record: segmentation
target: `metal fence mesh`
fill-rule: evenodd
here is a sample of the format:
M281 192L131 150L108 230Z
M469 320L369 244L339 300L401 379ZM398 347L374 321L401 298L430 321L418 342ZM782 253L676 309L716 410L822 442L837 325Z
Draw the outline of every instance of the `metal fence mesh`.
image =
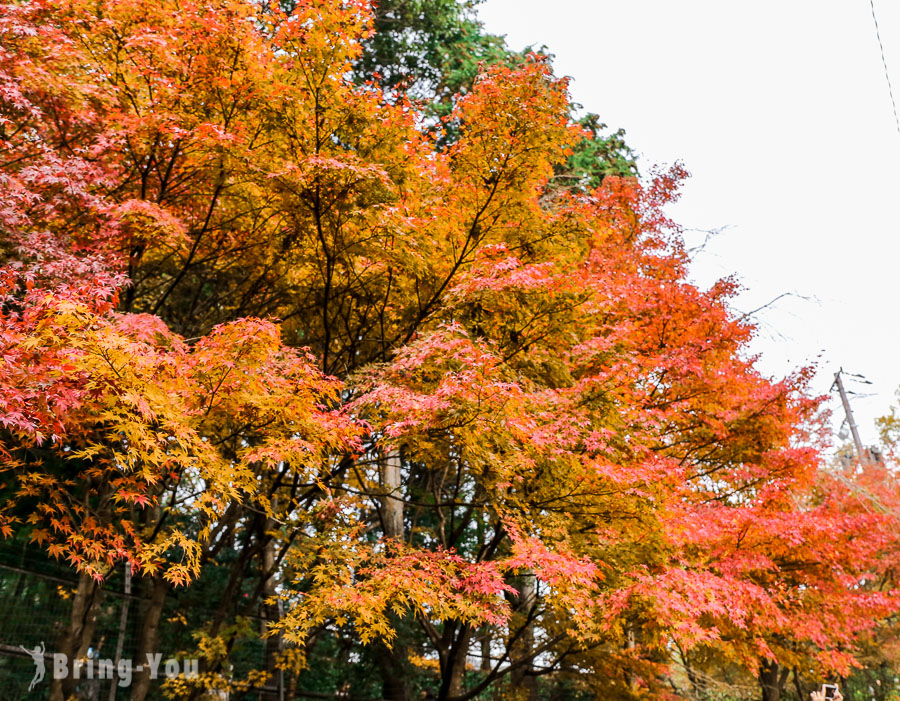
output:
M69 627L72 615L72 598L78 585L75 573L63 563L51 559L35 546L0 542L0 701L36 701L49 698L52 669L52 653L58 649L58 643ZM142 599L137 594L125 595L124 571L120 569L108 576L103 585L89 656L98 662L105 659L115 660L117 650L121 645L121 659L136 660L139 643ZM163 660L193 647L192 631L211 619L218 602L215 589L206 591L201 586L172 591L166 601L159 633ZM249 636L233 648L230 660L237 674L265 665L265 641ZM93 678L80 680L77 691L77 698L93 701L109 701L115 680ZM36 668L30 652L44 645L46 678L29 691ZM152 685L148 700L165 699L159 678ZM241 701L259 698L259 693L231 694L230 701ZM130 697L129 688L117 688L115 698L120 701ZM127 605L127 616L123 627L122 614Z

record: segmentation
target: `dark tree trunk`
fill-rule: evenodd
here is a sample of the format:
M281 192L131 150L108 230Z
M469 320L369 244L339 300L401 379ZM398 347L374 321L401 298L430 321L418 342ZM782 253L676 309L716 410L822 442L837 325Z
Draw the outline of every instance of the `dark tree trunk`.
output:
M484 673L490 672L492 668L491 650L492 636L491 629L488 625L483 627L480 642L480 647L481 655L480 670Z
M766 662L762 664L759 675L759 681L762 694L762 701L781 701L783 689L790 673L790 669L781 667L776 663Z
M407 647L395 644L391 650L383 643L379 642L374 645L374 655L381 671L382 685L382 694L384 701L411 701L407 681L408 670L407 659L408 652Z
M447 687L448 691L447 696L451 698L461 695L465 691L464 681L469 645L473 629L469 626L464 626L460 632L454 646L453 653L449 670L449 682Z
M535 576L529 572L518 577L514 585L518 592L518 609L525 618L525 627L516 644L511 651L512 662L527 659L526 663L516 667L511 674L511 682L515 688L525 688L527 701L538 701L537 678L532 674L533 668L534 640L534 623L530 620L536 601Z
M797 668L794 668L793 675L794 685L798 695L798 699L801 701L805 701L809 698L809 694L807 694L803 685L800 678Z
M160 619L170 585L162 577L148 581L149 596L144 608L137 655L133 663L142 667L141 673L134 674L131 696L131 701L145 701L150 689L151 681L150 676L151 672L147 656L159 653L158 646L159 638L158 634Z
M72 605L70 624L59 643L59 652L65 655L68 661L68 676L63 679L56 679L54 674L51 680L50 701L62 701L70 696L74 691L73 667L76 661L84 657L90 645L97 622L97 613L102 591L89 575L80 574Z

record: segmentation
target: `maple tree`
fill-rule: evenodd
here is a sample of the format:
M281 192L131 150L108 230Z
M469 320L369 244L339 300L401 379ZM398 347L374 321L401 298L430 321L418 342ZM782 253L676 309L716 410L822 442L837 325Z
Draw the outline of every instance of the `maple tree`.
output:
M199 678L172 680L168 694L197 699L206 690L262 688L287 671L293 691L319 693L307 671L334 647L375 662L383 697L406 700L419 690L460 701L491 693L535 699L558 690L606 698L665 698L673 649L692 676L728 664L756 674L767 701L779 699L789 669L847 674L856 650L897 607L891 572L896 514L864 510L845 482L888 484L870 471L843 481L820 470L819 402L807 394L808 371L775 382L759 374L747 352L753 324L731 311L732 280L703 291L688 281L689 256L665 211L686 174L680 165L638 181L620 147L601 138L596 120L574 120L566 85L542 54L484 67L437 127L409 96L353 79L372 36L372 9L363 1L304 0L289 7L232 0L36 2L4 5L0 22L0 137L6 154L0 171L1 531L67 561L81 576L61 649L78 657L94 642L84 621L117 566L137 576L142 607L138 658L157 648L167 609L183 589L215 590L213 610L188 635L203 663ZM264 664L239 680L228 669L253 610L264 623ZM138 675L131 698L146 699L151 679ZM74 692L70 680L57 681L52 698ZM477 649L481 668L466 664Z

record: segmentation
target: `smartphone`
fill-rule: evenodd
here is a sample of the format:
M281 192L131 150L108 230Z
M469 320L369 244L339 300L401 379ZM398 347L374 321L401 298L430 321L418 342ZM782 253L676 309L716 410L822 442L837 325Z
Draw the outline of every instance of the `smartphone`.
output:
M823 689L825 696L825 700L830 700L835 698L838 688L836 684L824 684Z

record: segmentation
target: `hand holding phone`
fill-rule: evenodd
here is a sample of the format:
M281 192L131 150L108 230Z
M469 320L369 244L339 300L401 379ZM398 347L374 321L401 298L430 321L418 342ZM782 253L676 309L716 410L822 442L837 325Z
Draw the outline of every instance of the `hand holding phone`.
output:
M843 697L837 685L835 684L823 684L821 690L817 691L811 693L811 701L843 701Z

